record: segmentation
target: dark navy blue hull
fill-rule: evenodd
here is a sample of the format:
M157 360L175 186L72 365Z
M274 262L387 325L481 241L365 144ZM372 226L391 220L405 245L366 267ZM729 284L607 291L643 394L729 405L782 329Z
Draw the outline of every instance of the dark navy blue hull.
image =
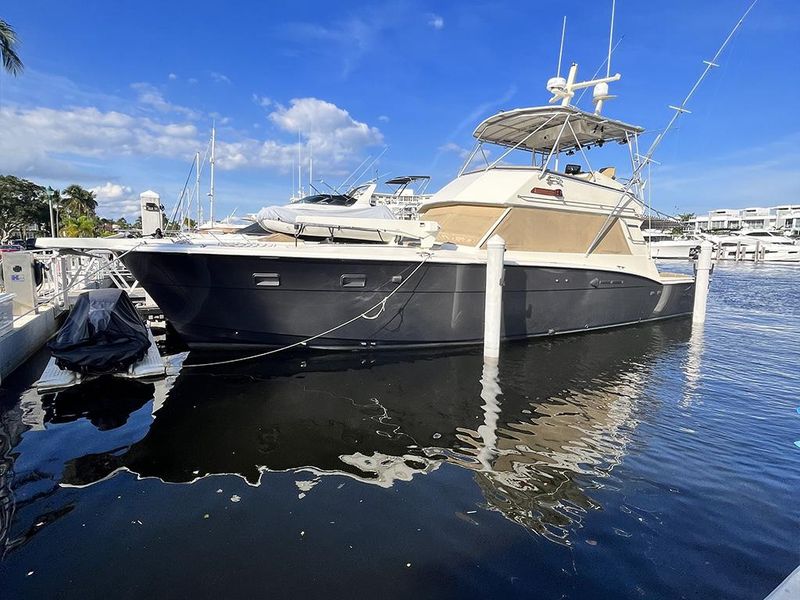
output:
M218 346L280 346L314 336L362 313L390 293L420 263L171 253L133 252L122 260L152 297L181 336L192 347ZM513 339L597 329L685 315L692 312L694 284L686 282L664 285L643 277L597 270L507 265L503 301L503 338ZM313 347L332 348L474 344L483 340L485 265L425 263L386 304L385 311L373 320L358 320L309 344Z

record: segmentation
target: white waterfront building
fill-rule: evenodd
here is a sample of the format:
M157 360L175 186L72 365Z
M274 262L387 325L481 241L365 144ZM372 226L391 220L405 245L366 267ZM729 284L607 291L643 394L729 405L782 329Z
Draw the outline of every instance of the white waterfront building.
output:
M730 229L770 229L783 230L789 235L800 235L800 204L788 204L771 207L751 207L740 209L716 209L711 211L706 215L701 215L689 220L689 226L692 231Z

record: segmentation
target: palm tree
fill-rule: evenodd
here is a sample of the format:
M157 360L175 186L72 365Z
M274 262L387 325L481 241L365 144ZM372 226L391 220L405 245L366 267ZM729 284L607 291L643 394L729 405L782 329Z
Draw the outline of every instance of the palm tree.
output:
M5 70L14 76L18 75L23 69L23 65L21 60L15 49L18 41L15 31L6 21L0 19L0 56Z
M63 235L67 237L93 237L96 233L97 224L95 218L88 216L82 215L72 219L72 217L65 219L61 233Z
M94 216L97 205L96 197L94 192L87 190L78 185L74 184L69 186L62 191L63 205L67 212L74 216L83 215Z

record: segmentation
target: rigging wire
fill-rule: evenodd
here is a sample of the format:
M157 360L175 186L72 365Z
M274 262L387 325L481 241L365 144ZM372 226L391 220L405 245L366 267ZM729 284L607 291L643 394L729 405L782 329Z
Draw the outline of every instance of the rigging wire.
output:
M719 66L716 62L759 0L754 0L747 9L725 39L711 60L702 61L706 66L679 106L669 106L674 112L663 132L656 136L645 155L633 171L630 181L624 187L618 202L614 209L609 213L600 229L586 251L586 256L591 254L618 218L634 197L630 192L631 187L638 179L645 165L649 163L653 155L666 134L670 131L680 116L684 113L691 112L686 109L687 104L706 77L711 69Z

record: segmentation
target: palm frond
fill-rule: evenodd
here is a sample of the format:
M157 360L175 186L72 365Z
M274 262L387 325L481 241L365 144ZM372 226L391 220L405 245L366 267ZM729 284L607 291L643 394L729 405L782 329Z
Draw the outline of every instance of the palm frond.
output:
M6 71L15 76L19 74L23 69L23 64L14 47L18 44L18 39L14 30L6 21L0 19L0 58L2 59L3 67Z

